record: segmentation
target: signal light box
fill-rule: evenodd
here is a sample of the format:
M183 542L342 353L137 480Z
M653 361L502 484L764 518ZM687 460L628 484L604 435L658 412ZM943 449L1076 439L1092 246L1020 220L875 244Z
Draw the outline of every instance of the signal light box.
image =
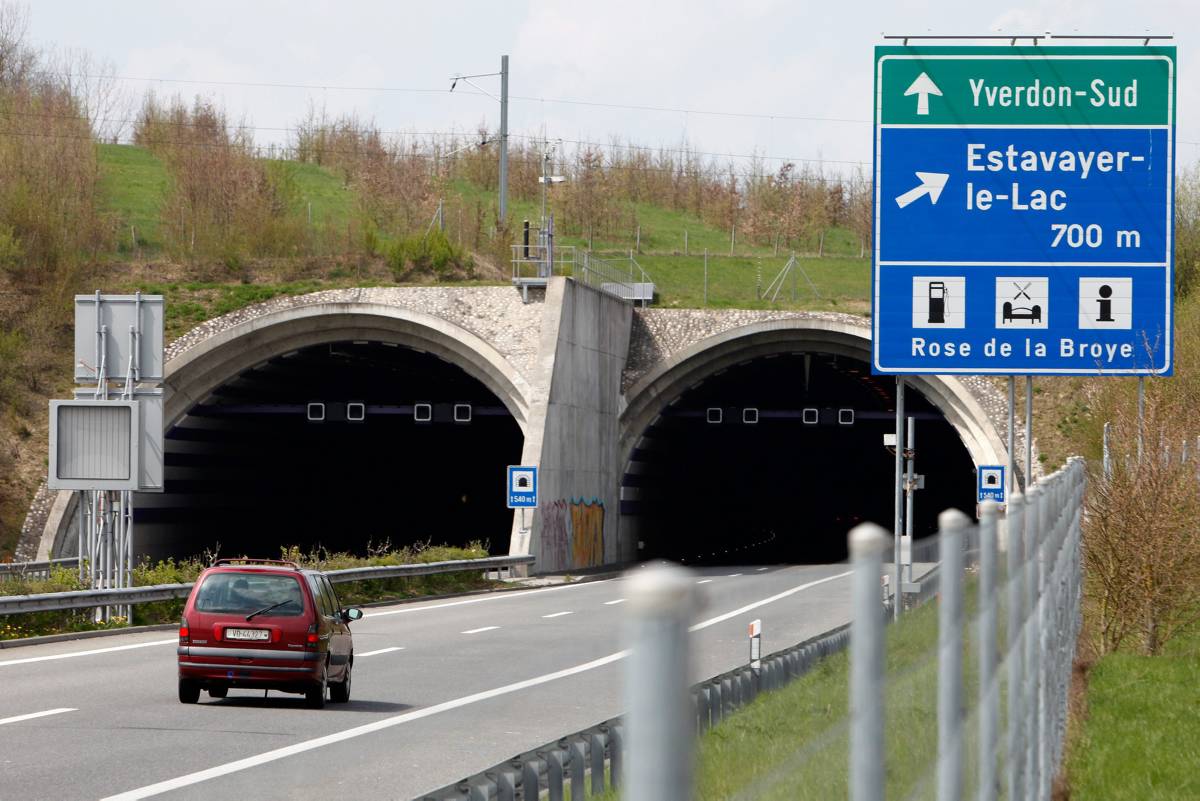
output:
M873 315L873 372L880 374L1062 374L1169 375L1172 371L1173 255L1176 48L1172 47L1035 47L876 47L875 60Z

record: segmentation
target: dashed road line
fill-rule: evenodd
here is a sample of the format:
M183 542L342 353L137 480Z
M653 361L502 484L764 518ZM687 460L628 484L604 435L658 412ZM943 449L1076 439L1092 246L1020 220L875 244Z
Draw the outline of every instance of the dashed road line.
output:
M621 598L605 602L604 601L604 605L615 605L620 604L625 602L627 600L624 598Z
M563 616L572 614L574 612L568 611L559 612L545 615L541 616L545 619L555 618Z
M697 580L697 584L705 584L710 583L714 580L710 579L703 579L698 581Z
M73 711L79 711L75 708L58 708L49 710L4 718L0 719L0 725L19 722Z
M495 630L501 628L498 626L487 626L478 628L464 631L460 632L461 634L468 635L480 633L492 630Z
M365 657L403 650L404 650L404 647L398 646L393 646L357 654L357 657Z
M178 638L168 639L118 646L42 656L0 661L0 667L57 660L94 655L168 644L178 644Z

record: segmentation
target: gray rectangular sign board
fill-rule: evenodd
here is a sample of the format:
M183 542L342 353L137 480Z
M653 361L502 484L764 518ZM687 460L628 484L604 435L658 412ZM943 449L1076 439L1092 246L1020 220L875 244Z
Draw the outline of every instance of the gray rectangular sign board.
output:
M102 363L105 375L110 380L123 379L129 371L131 354L138 371L138 381L157 384L163 380L164 305L162 296L139 295L77 295L75 299L75 354L74 375L76 384L96 383ZM131 330L137 333L137 353L133 352Z
M159 388L137 388L134 393L134 399L138 402L139 412L138 458L140 475L137 488L138 492L164 492L164 463L163 390ZM93 390L75 389L75 400L93 400Z
M48 486L52 489L81 490L137 490L140 478L140 431L139 406L137 401L72 400L52 400L50 404L50 429Z

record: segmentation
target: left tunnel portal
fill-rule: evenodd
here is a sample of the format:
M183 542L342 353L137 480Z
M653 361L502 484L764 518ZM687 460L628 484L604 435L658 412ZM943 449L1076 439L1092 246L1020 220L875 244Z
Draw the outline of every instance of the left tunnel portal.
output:
M505 465L519 461L524 435L510 411L490 389L459 366L432 354L391 342L352 340L322 343L279 354L224 381L166 432L166 486L162 495L139 494L135 515L139 551L153 558L182 557L219 549L221 555L278 556L282 545L364 553L371 547L408 545L428 541L456 545L485 540L495 553L506 553L511 514L505 507L502 480Z

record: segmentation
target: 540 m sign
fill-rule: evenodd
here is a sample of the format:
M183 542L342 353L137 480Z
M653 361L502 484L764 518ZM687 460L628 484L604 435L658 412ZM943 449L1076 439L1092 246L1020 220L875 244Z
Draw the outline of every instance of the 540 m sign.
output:
M873 370L878 373L1114 374L1170 374L1172 368L1173 194L1175 95L1175 49L1171 47L880 47L875 50L875 249L873 255Z

